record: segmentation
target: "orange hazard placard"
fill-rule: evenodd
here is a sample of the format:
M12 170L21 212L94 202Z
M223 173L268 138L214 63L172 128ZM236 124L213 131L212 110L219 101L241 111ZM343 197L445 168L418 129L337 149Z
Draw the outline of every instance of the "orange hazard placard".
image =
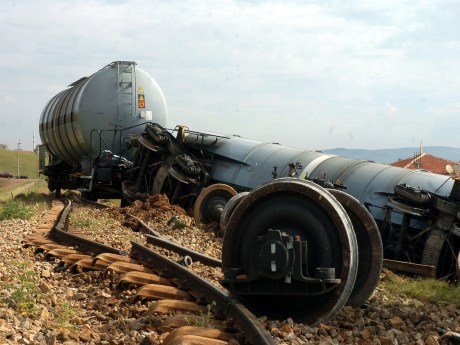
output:
M142 94L138 94L138 108L145 108L145 102L144 95Z

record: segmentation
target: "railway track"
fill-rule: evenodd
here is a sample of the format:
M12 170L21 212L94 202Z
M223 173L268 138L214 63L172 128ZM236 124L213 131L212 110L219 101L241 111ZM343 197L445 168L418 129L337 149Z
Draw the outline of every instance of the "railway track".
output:
M163 334L163 344L274 344L274 340L255 316L241 304L213 285L184 266L193 259L212 266L218 265L220 261L172 244L157 234L144 223L137 219L151 242L180 254L182 258L179 262L169 259L136 242L131 242L131 249L129 253L91 240L82 233L69 232L67 225L72 206L70 200L63 201L54 201L50 210L42 219L36 231L25 239L25 246L34 246L36 254L42 252L45 258L56 260L58 269L65 269L78 272L87 270L100 271L104 277L111 276L114 290L137 286L137 291L132 299L133 303L146 300L155 302L150 304L148 313L164 315L160 324L156 325L156 331ZM93 204L97 207L104 207L100 204Z

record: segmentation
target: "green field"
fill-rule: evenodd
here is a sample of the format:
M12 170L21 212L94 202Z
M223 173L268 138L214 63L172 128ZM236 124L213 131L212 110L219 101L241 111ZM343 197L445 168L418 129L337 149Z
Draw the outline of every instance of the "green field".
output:
M10 173L15 176L18 175L18 155L19 157L19 175L25 175L31 178L38 178L38 155L30 151L19 151L0 149L0 172L6 172Z

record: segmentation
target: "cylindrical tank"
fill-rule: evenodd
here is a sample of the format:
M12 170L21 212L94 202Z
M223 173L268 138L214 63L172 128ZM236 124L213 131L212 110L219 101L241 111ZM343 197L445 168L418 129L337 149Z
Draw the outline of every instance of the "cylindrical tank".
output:
M454 181L448 176L436 174L426 171L405 169L369 161L365 161L331 155L320 152L288 147L275 143L265 143L235 136L225 138L215 141L211 135L203 141L209 140L209 151L216 155L211 168L213 180L229 184L244 189L252 189L264 183L271 181L274 177L323 178L335 182L339 181L347 187L346 192L352 195L362 202L368 205L374 218L381 220L383 216L382 208L388 203L388 195L393 193L396 185L404 183L447 198L452 190ZM199 142L191 134L187 139L188 143Z
M41 140L53 157L55 164L63 162L74 168L83 166L89 162L89 158L99 154L100 150L109 150L116 154L123 154L124 144L132 134L138 134L144 130L143 124L147 122L156 122L166 127L167 115L167 107L162 91L153 78L144 71L136 66L136 62L124 61L117 61L108 65L89 77L82 78L69 86L71 87L55 95L46 105L41 114L39 129Z
M388 195L393 194L396 185L406 184L443 197L448 197L451 193L453 187L454 181L450 176L435 174L425 170L418 170L406 169L378 163L337 156L327 155L327 157L312 169L311 178L323 174L326 178L335 181L340 181L347 187L346 192L354 196L364 204L367 205L374 218L378 220L383 220L384 216L384 208L388 202ZM392 221L401 225L402 219L402 213L392 213ZM415 227L418 227L415 218L411 224Z

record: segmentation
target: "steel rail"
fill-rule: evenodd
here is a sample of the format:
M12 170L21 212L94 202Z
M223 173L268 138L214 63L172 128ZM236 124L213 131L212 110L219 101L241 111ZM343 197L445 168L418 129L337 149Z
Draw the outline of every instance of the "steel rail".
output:
M49 235L58 242L64 243L69 246L72 246L83 251L96 255L103 253L111 253L123 255L127 253L97 242L89 240L75 234L70 233L66 231L66 224L68 220L68 216L70 212L72 207L72 203L69 199L65 199L66 205L58 217L58 220L56 224L52 229Z
M229 296L224 292L206 281L193 272L177 263L135 242L131 242L132 246L132 250L130 254L132 258L138 260L147 266L157 269L160 268L182 281L186 282L187 287L192 291L196 291L205 296L206 300L215 301L217 310L216 315L221 317L232 318L237 329L243 331L248 341L253 344L264 345L275 344L274 340L266 330L260 321L243 305Z
M400 271L412 273L422 276L434 278L436 277L436 267L431 265L426 265L418 264L402 261L393 260L387 259L383 259L383 267L384 267L393 271Z
M204 298L207 301L216 303L212 308L217 318L232 319L232 326L242 332L249 343L256 345L276 345L275 341L257 318L243 305L209 282L190 270L176 262L169 259L136 242L131 241L131 250L130 257L137 260L147 267L154 269L156 271L160 270L171 276L170 279L177 281L199 300ZM121 251L66 231L67 220L72 206L70 200L66 200L67 204L60 214L57 222L51 231L51 236L58 241L94 255L105 253L127 254Z
M212 267L222 267L222 262L219 260L187 248L178 244L172 242L162 237L157 237L147 234L146 233L147 243L149 243L161 247L161 248L173 251L183 256L190 256L194 261L198 261L205 265Z
M150 227L141 219L131 214L126 213L126 217L127 216L133 219L138 223L138 227L139 231L145 234L148 243L168 250L173 251L178 254L184 256L190 256L193 261L198 261L205 265L212 267L222 267L222 261L217 259L195 251L188 248L175 243L169 240L161 234ZM79 197L77 197L80 202L87 203L98 208L109 208L106 205ZM60 236L68 236L63 234Z

